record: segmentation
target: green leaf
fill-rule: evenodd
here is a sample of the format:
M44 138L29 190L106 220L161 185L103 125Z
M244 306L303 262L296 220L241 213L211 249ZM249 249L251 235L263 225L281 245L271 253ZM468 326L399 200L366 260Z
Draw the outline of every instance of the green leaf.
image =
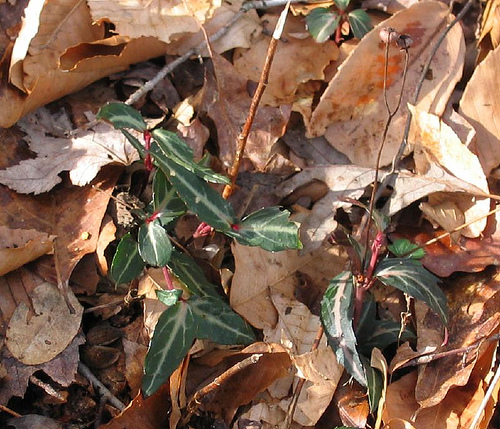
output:
M211 296L220 298L216 290L216 286L208 281L198 264L190 257L180 252L174 248L169 261L168 266L172 272L186 287L192 294L200 296Z
M177 134L165 130L160 129L152 131L153 138L157 141L159 147L167 157L186 169L194 173L199 177L206 181L223 184L231 184L229 178L214 172L211 168L197 164L193 159L193 151Z
M160 224L159 219L152 220L154 221L144 223L139 229L138 238L139 248L139 252L143 260L149 264L158 267L163 267L168 263L172 250L172 245L166 231Z
M154 332L145 361L145 373L142 382L142 389L145 396L149 396L159 389L163 383L165 383L187 354L193 343L197 329L195 320L190 306L186 302L180 301L174 305L166 309L161 315L155 328Z
M262 209L247 216L237 227L238 228L226 234L236 238L239 243L250 246L258 246L267 251L278 251L286 249L301 249L302 245L298 237L298 226L289 220L289 212L285 210L281 210L277 207L271 207Z
M387 246L389 250L397 257L402 257L414 259L419 260L417 259L422 259L425 255L425 250L422 248L418 248L419 246L410 242L408 239L404 239L400 238L401 239L397 239L392 243ZM417 249L416 251L412 252L413 249Z
M388 258L381 261L377 266L373 275L383 283L394 287L415 298L424 302L438 314L445 325L447 324L448 316L447 302L446 297L438 285L440 279L432 274L423 267L420 262L412 259L404 258Z
M183 291L179 289L173 289L171 290L157 290L155 291L158 298L161 302L170 307L170 306L174 305L178 302L181 297L183 293Z
M131 128L142 133L147 129L147 125L138 111L132 107L124 103L108 103L100 109L96 117L98 119L105 119L112 123L114 127L118 129L127 128Z
M358 39L362 39L367 33L373 29L373 25L372 25L370 17L365 11L361 9L351 11L348 15L348 20L354 37Z
M221 195L213 189L203 180L194 174L170 159L160 150L156 142L151 145L151 152L159 166L163 169L169 180L176 190L180 197L186 204L190 210L194 212L200 219L216 229L223 232L230 231L232 225L236 224L236 218L233 210L229 203L223 199Z
M363 386L367 386L367 383L363 366L356 348L356 339L352 323L354 284L353 274L349 272L344 272L332 279L323 297L321 304L321 319L329 344L335 352L338 362L345 367L348 372Z
M340 16L336 13L327 8L320 7L314 9L307 15L306 20L307 27L311 35L317 42L322 43L329 39L329 38L335 31L340 21Z
M184 214L186 210L186 207L183 201L179 198L171 184L168 181L162 169L157 169L153 179L153 211L160 213L160 219L163 225L165 225L172 220Z
M367 388L370 410L372 413L376 411L378 407L381 396L384 388L383 377L379 370L370 366L370 362L366 358L362 357L362 360L364 365L367 382Z
M335 5L336 5L339 10L344 11L346 10L350 2L350 0L334 0Z
M142 158L144 158L146 153L144 146L140 143L138 139L127 130L125 129L121 129L122 134L127 138L132 145L139 153Z
M392 344L397 342L398 340L405 341L415 338L415 335L407 329L403 330L400 338L401 324L393 320L371 320L371 330L367 331L363 329L363 334L358 330L357 335L360 353L370 354L372 349L376 347L381 350Z
M251 344L255 339L253 332L247 323L225 303L220 299L207 296L203 297L198 297L194 296L188 301L198 325L197 338L202 338L209 339L217 343L225 345L242 344Z
M113 280L117 285L128 283L137 277L142 271L145 265L144 262L139 254L138 248L138 244L132 237L130 233L127 233L121 240L115 252L111 266L110 275Z

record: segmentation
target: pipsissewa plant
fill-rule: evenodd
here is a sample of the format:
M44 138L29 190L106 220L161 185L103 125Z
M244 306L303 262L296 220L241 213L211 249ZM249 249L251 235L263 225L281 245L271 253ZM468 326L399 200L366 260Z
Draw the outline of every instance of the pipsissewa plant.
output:
M262 209L247 216L241 220L237 218L231 206L209 183L229 184L230 180L200 163L194 162L192 149L174 133L160 129L149 131L140 113L124 103L110 103L101 109L97 117L109 121L126 136L144 160L146 167L151 170L156 166L153 182L153 198L142 217L136 238L129 232L119 242L111 267L111 276L117 284L128 283L140 274L146 265L163 268L167 290L159 291L158 298L168 306L158 320L145 361L145 373L142 386L145 396L153 393L165 382L187 354L195 338L210 339L220 344L248 344L254 340L253 332L241 317L235 313L216 291L216 287L207 281L202 271L189 256L180 252L173 246L168 233L173 223L188 210L197 215L204 225L219 231L245 245L258 246L269 251L301 248L296 224L288 220L289 213L276 207ZM187 299L183 298L183 291L174 289L170 274L175 275L189 295ZM131 133L130 128L143 134L144 145Z
M310 33L316 41L321 43L327 40L333 35L336 43L339 44L342 39L342 28L344 23L348 23L354 37L360 39L373 28L369 15L363 9L357 9L349 11L349 6L352 0L334 0L332 6L327 8L323 7L318 7L314 9L307 15L306 20L307 27Z

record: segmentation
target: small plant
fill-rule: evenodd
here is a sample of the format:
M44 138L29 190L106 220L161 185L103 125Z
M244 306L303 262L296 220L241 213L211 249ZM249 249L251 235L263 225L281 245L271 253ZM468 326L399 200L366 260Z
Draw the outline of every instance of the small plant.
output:
M348 10L351 0L335 0L330 8L321 7L315 8L307 15L306 19L307 27L310 33L316 41L321 43L326 41L335 33L334 39L337 44L341 43L343 32L344 24L348 24L355 38L360 39L373 28L369 15L363 9Z
M289 213L276 207L265 208L251 214L241 220L237 218L231 206L209 183L230 184L229 179L215 172L201 162L194 162L192 150L174 133L160 129L149 131L140 113L124 103L110 103L100 110L97 117L107 120L123 133L140 154L149 170L157 167L153 180L153 199L141 216L142 222L135 237L130 232L122 238L118 246L111 265L111 276L117 284L128 283L138 276L146 265L163 268L167 289L156 292L158 298L168 306L158 320L145 361L145 374L143 378L143 393L147 396L155 392L169 377L185 357L196 338L210 339L221 344L247 344L254 341L253 331L240 316L236 314L217 292L215 286L207 281L202 271L188 255L182 253L173 246L169 234L176 220L188 210L196 214L202 223L197 232L204 235L215 229L245 245L258 246L269 251L301 248L296 224L288 220ZM174 289L171 273L179 280L184 290ZM129 130L130 128L143 134L144 146Z

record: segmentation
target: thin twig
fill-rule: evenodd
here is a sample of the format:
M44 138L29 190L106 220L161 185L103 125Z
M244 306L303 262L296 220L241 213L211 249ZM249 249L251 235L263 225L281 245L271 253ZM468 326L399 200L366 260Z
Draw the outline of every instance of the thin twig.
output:
M262 71L257 88L252 99L251 104L247 118L242 130L237 139L237 148L234 161L229 173L229 177L231 184L225 187L222 195L226 200L230 196L234 189L240 166L250 131L254 121L260 101L267 86L271 67L274 57L279 39L281 38L289 8L290 2L287 2L285 8L281 14L270 42Z
M126 100L126 104L131 105L135 103L142 97L150 91L170 73L174 71L179 66L193 57L199 56L202 51L207 47L207 41L205 40L198 45L162 68L154 78L147 82L136 91ZM273 0L267 1L259 0L244 3L238 12L220 29L209 38L209 42L213 43L221 38L228 33L231 28L249 11L255 9L263 9L288 3L288 0ZM290 0L289 3L298 3L302 0Z
M113 395L111 391L104 386L94 375L86 365L79 361L78 366L78 371L91 382L98 391L101 396L105 396L110 404L116 408L121 411L126 408L126 405Z

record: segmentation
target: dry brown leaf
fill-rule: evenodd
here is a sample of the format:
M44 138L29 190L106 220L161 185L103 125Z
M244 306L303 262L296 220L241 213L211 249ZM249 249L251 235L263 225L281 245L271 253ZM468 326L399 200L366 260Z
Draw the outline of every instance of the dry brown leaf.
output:
M460 112L475 129L477 136L476 143L470 146L470 150L477 155L481 163L484 173L488 176L493 168L500 164L500 87L499 83L500 69L500 47L497 47L494 51L490 52L487 56L476 68L464 91L460 104ZM496 9L500 12L500 7Z
M365 0L361 3L363 8L372 9L379 9L385 12L390 14L394 14L402 10L406 9L410 7L414 4L418 2L418 0Z
M475 186L485 193L489 193L488 184L479 160L460 140L453 130L435 115L423 111L410 105L409 107L414 119L415 144L414 155L417 173L425 174L433 163L437 163L456 177ZM441 224L443 228L460 226L463 219L467 222L481 218L490 211L490 200L486 198L477 198L473 195L455 194L452 199L459 213L450 217L456 220L445 226L442 221L447 222L451 213L447 213L443 208L431 209L435 205L442 204L443 199L438 197L422 204L422 209L428 216L435 215L432 219ZM467 237L478 237L485 228L488 219L484 218L463 229L460 233ZM453 213L453 207L448 204L447 211Z
M48 234L34 230L24 230L20 229L12 230L5 226L0 226L0 275L3 275L20 267L27 263L32 261L45 254L50 253L53 249L52 242L55 236L49 236Z
M276 191L279 196L284 197L289 195L296 189L314 180L320 181L326 184L329 189L326 195L315 204L310 214L300 227L300 237L306 251L312 251L319 248L325 239L336 227L337 223L334 218L338 208L345 207L350 207L350 203L340 200L345 197L358 198L365 192L365 188L374 180L375 171L370 168L358 167L354 165L333 165L331 166L320 166L306 169L281 184Z
M229 62L215 52L212 58L214 66L214 74L207 72L207 79L203 91L203 99L201 109L214 121L217 131L219 150L219 158L226 167L231 166L236 152L236 141L242 127L246 120L251 103L251 98L248 91L247 79L237 72ZM258 109L246 146L245 154L252 162L258 170L264 170L271 154L271 149L278 139L284 134L290 113L290 108L277 108L264 106Z
M486 2L482 15L481 30L478 43L483 46L483 42L486 37L489 36L490 42L493 49L500 45L500 0L490 0Z
M379 40L379 29L385 27L391 26L401 33L409 34L415 42L409 50L410 62L401 107L389 128L381 160L381 165L389 164L399 149L407 113L406 103L413 92L432 48L443 27L450 19L447 6L439 2L432 1L418 3L383 22L361 40L358 46L343 64L323 95L308 124L308 132L311 137L324 134L331 144L350 158L353 163L362 166L374 166L387 116L383 96L383 84L385 45ZM433 79L425 81L421 92L426 96L418 102L420 109L439 115L443 113L450 94L461 75L465 51L462 31L459 26L454 26L448 34L433 60ZM391 106L395 106L399 94L404 60L404 54L392 46L389 55L387 98Z
M301 276L308 276L312 282L322 286L324 291L330 279L342 271L346 258L344 252L338 247L327 249L320 249L310 254L299 256L298 252L293 250L271 253L256 247L243 246L234 242L232 246L236 269L232 281L230 296L230 301L232 308L245 318L248 322L257 328L273 328L278 321L278 313L270 298L270 292L281 292L284 296L292 298L296 287L301 281Z
M20 303L10 318L6 336L6 344L13 356L27 365L37 365L47 362L57 356L72 342L80 327L83 308L71 291L68 293L69 301L75 310L72 314L58 288L50 283L43 283L34 289L30 297L32 305L32 310L23 302ZM35 314L29 315L30 311Z
M116 239L116 227L110 215L106 215L103 220L100 231L98 240L96 246L96 260L99 271L102 276L106 276L108 272L108 262L106 257L104 253L109 244Z
M448 306L450 310L449 335L447 350L451 350L469 346L476 343L480 338L486 338L499 329L500 321L500 275L488 272L468 276L449 282L445 289L448 299ZM419 404L424 408L435 406L441 402L451 387L456 386L463 386L467 384L477 360L488 349L488 344L483 344L479 348L477 353L473 352L468 353L464 362L462 353L432 362L420 368L415 397ZM418 348L421 349L426 346L439 346L442 341L442 328L437 316L426 308L424 304L416 302L418 329Z
M71 138L59 138L50 136L39 119L39 113L35 112L19 122L21 129L27 133L25 138L28 142L31 150L37 154L37 158L24 160L18 164L0 171L0 182L19 193L32 193L37 194L49 191L62 180L58 175L64 171L69 171L69 176L72 183L79 186L86 185L95 178L101 168L108 164L116 164L129 165L139 158L137 152L120 132L106 123L98 123L93 130L82 132Z
M147 36L154 37L166 43L178 38L186 33L195 33L199 31L200 25L205 23L207 19L211 17L216 9L223 3L219 0L212 1L204 0L193 0L186 2L179 0L164 1L160 0L137 0L133 2L126 0L105 1L99 0L91 0L87 2L94 22L112 22L118 34L132 38Z
M303 18L290 16L287 20L283 35L278 43L269 76L269 82L263 95L261 103L266 105L277 106L284 104L291 104L295 101L297 90L300 84L313 80L321 80L325 78L323 71L328 64L338 58L339 50L336 44L332 40L324 43L317 43L307 32ZM235 55L234 66L238 72L255 82L259 81L267 54L271 36L263 36L254 43L250 49ZM278 17L274 15L265 15L261 18L268 28L268 33L272 32Z

